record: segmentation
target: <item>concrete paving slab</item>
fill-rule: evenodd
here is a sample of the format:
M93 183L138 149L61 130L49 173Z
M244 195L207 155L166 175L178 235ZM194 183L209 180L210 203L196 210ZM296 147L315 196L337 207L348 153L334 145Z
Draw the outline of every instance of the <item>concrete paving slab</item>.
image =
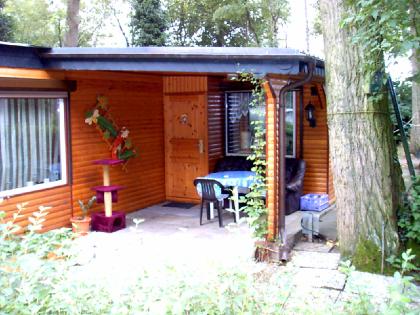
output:
M346 276L342 273L337 270L324 269L302 268L298 268L294 275L293 280L294 285L298 288L320 288L338 290L343 290L346 280Z
M333 314L330 307L337 299L341 291L318 288L306 287L297 287L291 294L286 302L284 309L286 313L295 314Z
M331 251L332 250L332 246L329 245L324 243L309 242L305 242L301 241L297 243L294 248L295 251L305 251L316 252L327 253Z
M331 269L333 270L338 268L339 263L340 259L340 254L336 253L309 252L305 251L299 251L293 250L292 253L291 263L298 267L308 268Z

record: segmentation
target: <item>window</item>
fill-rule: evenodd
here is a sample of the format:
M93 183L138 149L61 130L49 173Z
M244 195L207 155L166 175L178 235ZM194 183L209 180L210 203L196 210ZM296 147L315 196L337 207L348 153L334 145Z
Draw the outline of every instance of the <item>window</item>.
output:
M37 93L17 92L0 92L0 197L8 196L52 187L65 184L67 180L66 168L65 111L66 93L41 92Z
M252 100L252 91L241 91L239 92L226 92L225 96L226 114L226 155L247 155L251 153L251 146L254 140L254 130L252 122L257 120L261 120L265 122L265 104L249 107ZM296 117L295 105L296 101L295 92L288 92L286 95L286 141L287 145L286 152L286 156L295 157L296 145L295 137L296 133Z
M286 157L295 157L296 151L296 109L296 97L295 92L287 92L285 96L286 100L285 101L285 121L286 143Z

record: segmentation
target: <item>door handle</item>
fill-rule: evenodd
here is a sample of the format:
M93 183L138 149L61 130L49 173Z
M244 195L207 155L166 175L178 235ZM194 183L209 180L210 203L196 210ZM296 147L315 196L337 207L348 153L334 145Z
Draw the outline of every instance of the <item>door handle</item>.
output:
M204 143L202 139L199 139L198 144L199 153L202 154L204 153Z

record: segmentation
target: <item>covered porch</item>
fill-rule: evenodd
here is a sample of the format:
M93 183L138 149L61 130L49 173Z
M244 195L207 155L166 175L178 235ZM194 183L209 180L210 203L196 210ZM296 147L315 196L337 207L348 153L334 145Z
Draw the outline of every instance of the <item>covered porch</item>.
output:
M19 220L24 223L28 215L42 205L52 207L45 223L47 229L68 226L71 216L80 214L78 200L86 201L93 194L92 187L100 185L102 180L101 168L91 162L109 157L109 147L95 128L85 123L87 111L93 109L99 94L107 98L111 115L118 126L129 128L132 144L136 149L138 156L128 162L125 168L113 167L110 176L112 184L123 186L114 209L128 213L161 203L167 200L199 203L200 199L193 184L195 178L215 171L218 161L227 157L248 155L252 135L249 128L252 117L248 111L237 111L239 103L229 102L230 96L249 95L252 87L249 83L230 80L240 72L251 72L266 80L266 102L262 105L266 127L266 149L268 186L267 201L270 238L284 237L285 217L284 200L285 164L280 164L286 156L307 161L302 193L328 193L332 202L334 195L329 165L328 137L325 96L322 85L324 80L323 65L321 61L289 49L205 48L188 48L72 49L24 47L3 44L0 73L2 90L12 89L15 97L25 98L50 97L48 93L64 91L61 133L61 179L55 183L48 177L25 180L23 190L16 192L14 188L1 192L7 199L3 206L10 216L17 203L30 201L27 210ZM307 119L305 109L309 104L315 109L316 126ZM281 98L280 91L287 86L287 102ZM93 211L102 211L102 205L95 205ZM315 64L314 69L308 66L309 61ZM239 115L232 119L235 112Z
M134 263L142 261L147 257L158 257L169 264L182 262L191 264L195 259L206 261L213 261L225 265L234 264L241 261L254 259L255 251L255 242L250 228L245 224L236 225L229 214L225 214L226 227L221 229L218 225L217 219L207 222L203 225L199 226L199 207L195 206L189 209L184 209L164 206L166 202L127 214L127 228L110 234L99 232L94 232L80 240L86 250L86 260L97 258L103 261L107 261L106 265L114 262L116 266L125 264L129 262ZM320 232L327 240L335 240L336 235L335 224L335 213L331 212L321 223ZM294 234L297 241L301 240L301 211L286 216L286 224L289 232ZM136 226L135 222L140 219L144 221Z

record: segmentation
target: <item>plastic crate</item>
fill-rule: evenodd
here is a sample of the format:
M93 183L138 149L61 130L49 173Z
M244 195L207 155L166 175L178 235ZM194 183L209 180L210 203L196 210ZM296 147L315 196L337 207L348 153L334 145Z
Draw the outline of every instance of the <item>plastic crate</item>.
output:
M301 197L300 198L300 204L301 210L308 211L321 211L325 209L329 206L329 198L327 194L307 194Z

